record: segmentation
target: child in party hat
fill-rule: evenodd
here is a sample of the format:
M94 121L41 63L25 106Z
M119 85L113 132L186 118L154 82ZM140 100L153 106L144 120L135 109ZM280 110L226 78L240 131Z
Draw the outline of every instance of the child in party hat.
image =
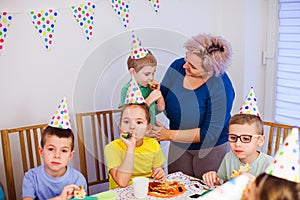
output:
M74 191L78 191L81 189L79 186L83 187L86 191L87 187L87 183L83 175L78 171L68 165L74 154L74 135L71 129L69 115L66 98L63 98L57 110L51 119L51 121L41 134L41 141L39 149L39 154L43 160L43 164L26 172L23 180L22 191L22 200L43 199L71 199L74 195Z
M229 122L229 131L228 138L230 145L231 151L226 154L217 172L213 171L208 172L203 175L203 179L207 184L212 185L219 184L232 178L244 172L248 172L253 175L252 180L266 169L267 165L273 161L272 157L264 153L259 151L257 148L262 146L265 140L265 136L263 134L263 123L260 117L257 105L256 99L253 88L251 88L249 93L245 100L243 105L240 109L240 114L233 115Z
M165 158L160 145L157 140L145 136L151 129L149 108L145 103L138 86L137 88L134 77L131 82L125 100L126 104L122 108L121 117L119 126L120 132L121 130L120 138L109 143L105 148L105 154L107 166L108 166L110 189L121 187L125 187L132 183L132 178L140 176L151 178L155 180L164 180L166 176L163 166Z
M165 102L162 95L160 91L160 84L154 81L154 74L156 70L157 62L156 58L153 55L150 50L146 49L142 47L141 42L134 32L132 32L132 50L130 56L128 57L127 64L128 69L132 77L132 79L135 78L142 95L144 98L146 103L150 110L150 120L152 125L155 125L156 110L161 111L165 110ZM128 91L130 81L121 89L121 100L119 106L121 108L125 102L126 95Z
M269 165L265 171L265 172L258 176L250 189L250 196L246 199L255 200L266 200L264 199L273 200L283 199L288 200L300 200L300 171L299 136L299 129L294 127L287 137L278 151L275 156L274 162Z

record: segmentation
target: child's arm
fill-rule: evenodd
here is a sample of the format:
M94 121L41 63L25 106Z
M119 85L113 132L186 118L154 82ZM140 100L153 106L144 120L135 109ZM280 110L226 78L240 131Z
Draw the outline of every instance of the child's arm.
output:
M165 102L163 97L162 97L157 100L156 109L160 112L164 111L165 109Z
M151 176L154 180L158 180L161 181L165 180L166 176L166 174L162 166L160 167L154 168L153 167Z
M74 195L74 190L80 190L80 187L76 185L72 184L70 185L68 185L64 187L60 195L56 197L49 199L47 200L55 200L68 199L68 200L72 198Z
M124 142L126 144L127 148L124 158L120 166L110 169L109 173L110 173L112 177L115 181L120 187L126 187L131 179L134 162L134 153L136 146L135 148L136 143L136 139L134 133L133 134L131 138L125 139L121 137L120 137Z
M216 172L214 171L210 171L206 173L202 176L203 181L209 185L211 186L215 185L219 185L220 183L220 178L218 177Z

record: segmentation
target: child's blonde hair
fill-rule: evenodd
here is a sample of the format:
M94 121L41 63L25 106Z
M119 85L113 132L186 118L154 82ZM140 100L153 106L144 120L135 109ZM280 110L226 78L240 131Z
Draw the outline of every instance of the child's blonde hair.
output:
M232 116L229 122L229 126L234 124L243 125L245 124L250 125L255 124L256 130L256 134L263 135L264 130L263 129L263 123L260 117L258 116L253 115L249 114L237 114L233 116Z
M148 53L148 55L142 58L138 59L132 59L131 56L129 56L127 62L128 69L129 71L132 67L137 72L141 70L144 66L157 66L157 61L156 59L150 50L147 49Z

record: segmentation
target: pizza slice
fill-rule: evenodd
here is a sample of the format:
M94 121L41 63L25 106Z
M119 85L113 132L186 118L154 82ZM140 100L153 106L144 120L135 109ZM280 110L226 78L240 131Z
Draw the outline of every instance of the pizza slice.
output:
M149 195L152 196L163 198L168 198L177 196L183 194L186 190L184 186L177 181L167 181L159 182L155 181L149 183L148 192Z
M232 173L231 178L234 178L243 173L249 172L251 168L249 164L247 162L244 166L240 166L239 170L238 171L234 170L232 170Z
M74 193L74 198L83 199L86 197L86 192L84 188L82 187L84 186L79 186L80 190L75 190Z

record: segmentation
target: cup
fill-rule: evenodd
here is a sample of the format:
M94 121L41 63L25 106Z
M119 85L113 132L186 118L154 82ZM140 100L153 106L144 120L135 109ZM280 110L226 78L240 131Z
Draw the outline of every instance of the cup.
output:
M145 199L147 198L149 182L149 179L145 177L136 177L132 179L134 192L134 196L138 199Z

